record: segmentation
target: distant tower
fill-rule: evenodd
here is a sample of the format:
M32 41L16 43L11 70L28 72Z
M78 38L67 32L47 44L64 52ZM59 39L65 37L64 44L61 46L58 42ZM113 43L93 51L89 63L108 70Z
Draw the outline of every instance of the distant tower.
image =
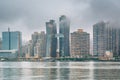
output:
M116 57L120 56L120 29L117 25L116 27L116 24L101 22L98 23L93 26L93 50L94 56L104 56L106 51L108 51L114 54L112 55L115 57Z
M115 26L115 24L111 24L109 22L106 26L106 50L112 52L114 57L116 57L120 56L120 28Z
M105 43L106 45L105 41L106 43L105 33L105 29L106 23L104 22L100 22L94 25L93 26L93 55L96 56L104 56L105 50L106 50Z
M62 37L60 37L59 40L59 47L60 57L69 56L70 56L70 50L69 45L69 41L70 27L70 22L68 18L64 15L62 15L59 19L59 34L64 36Z
M34 47L35 51L34 49L34 56L37 55L40 57L45 57L46 53L46 35L44 31L40 31L42 32L38 34L38 38L35 46Z
M39 44L40 44L40 55L41 57L45 57L46 55L46 33L43 31L42 30L40 34L39 32L38 40ZM40 41L41 42L39 42L39 41Z
M31 37L32 37L32 47L31 54L29 55L34 56L34 51L35 53L34 48L36 45L38 38L38 32L34 32Z

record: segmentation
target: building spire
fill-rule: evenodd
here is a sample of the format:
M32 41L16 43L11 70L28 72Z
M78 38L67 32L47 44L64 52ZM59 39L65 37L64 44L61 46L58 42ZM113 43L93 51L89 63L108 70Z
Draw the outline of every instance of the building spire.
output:
M10 28L8 26L8 32L10 32Z

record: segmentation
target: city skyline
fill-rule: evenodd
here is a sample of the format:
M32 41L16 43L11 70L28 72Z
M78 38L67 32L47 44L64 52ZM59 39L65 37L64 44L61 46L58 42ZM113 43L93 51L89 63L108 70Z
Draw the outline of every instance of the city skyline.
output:
M13 0L11 1L1 0L0 3L0 13L0 32L4 31L9 27L13 30L19 30L24 34L23 39L23 41L28 40L30 40L30 36L33 32L37 31L45 30L45 22L51 19L54 19L58 25L59 20L58 19L59 16L64 15L68 16L70 18L71 22L71 32L72 32L79 28L83 28L84 30L90 32L88 33L92 34L92 26L93 24L103 20L106 21L110 21L117 22L119 26L119 24L118 22L120 21L119 14L120 13L119 4L118 4L120 1L118 0L113 1L113 0L75 0L64 0L66 1L60 0L61 1L53 0L52 1L40 0L32 1L34 0L28 0L24 1L24 0L17 1ZM47 5L42 5L45 4ZM92 40L92 35L91 38Z
M0 80L58 80L114 80L120 80L120 75L119 77L120 71L120 0L0 0Z
M82 58L86 58L89 56L95 56L100 57L103 59L112 59L112 56L115 57L120 55L120 44L119 46L120 40L120 28L116 28L118 27L114 24L109 22L103 22L105 21L99 22L93 25L93 44L90 43L90 34L82 29L81 28L76 31L72 33L68 32L70 31L70 22L68 18L64 15L60 16L62 17L59 17L60 22L59 23L59 32L57 32L57 29L55 20L49 20L49 22L46 22L46 34L45 31L38 32L34 32L31 36L31 40L27 42L29 43L27 44L22 46L22 48L24 52L22 53L22 57L28 58L31 57L37 58L46 57L76 57L78 56ZM8 30L9 31L3 31L2 34L2 50L0 51L9 50L7 51L21 47L16 44L20 44L21 41L22 43L22 35L20 37L19 34L22 34L19 31L11 31L9 27ZM91 45L92 47L93 45L93 51L92 49ZM13 49L12 47L13 45ZM21 40L18 40L19 39Z

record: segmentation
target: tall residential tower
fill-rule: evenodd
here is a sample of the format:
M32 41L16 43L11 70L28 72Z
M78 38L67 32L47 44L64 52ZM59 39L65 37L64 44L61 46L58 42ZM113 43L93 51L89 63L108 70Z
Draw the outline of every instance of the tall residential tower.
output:
M82 57L87 57L90 53L90 34L86 32L82 32L84 31L81 29L77 29L79 30L72 33L71 34L71 56L74 57L79 57L77 56Z
M105 42L106 38L105 40L105 29L106 23L104 22L100 22L94 25L93 26L93 55L96 56L103 56L105 52L106 47L105 46L106 43Z
M108 52L112 53L114 57L116 56L120 56L120 29L117 24L117 27L116 24L107 22L100 22L96 24L93 26L93 52L94 56L104 56L106 52Z

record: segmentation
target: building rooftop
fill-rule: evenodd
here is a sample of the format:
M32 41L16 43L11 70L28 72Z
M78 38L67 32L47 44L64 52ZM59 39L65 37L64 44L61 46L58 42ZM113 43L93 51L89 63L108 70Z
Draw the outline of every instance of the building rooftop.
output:
M0 50L0 54L1 52L5 53L9 52L14 53L18 50Z

